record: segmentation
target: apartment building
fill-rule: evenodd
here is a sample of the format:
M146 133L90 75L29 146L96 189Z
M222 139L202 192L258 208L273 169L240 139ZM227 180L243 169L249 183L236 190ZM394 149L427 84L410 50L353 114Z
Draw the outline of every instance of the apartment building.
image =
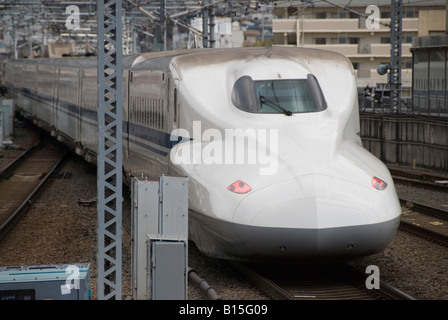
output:
M387 75L381 76L376 71L378 65L390 62L390 29L391 1L379 0L334 0L330 1L274 1L273 37L274 45L285 46L293 46L322 49L339 52L350 59L358 76L358 86L363 87L368 85L372 87L379 83L387 83ZM412 55L411 50L413 37L444 34L446 29L446 8L448 1L444 0L430 0L426 1L412 0L403 0L402 25L402 77L403 87L410 87L412 79ZM381 23L372 25L372 19L366 22L366 18L375 15L379 15ZM379 10L375 11L367 10L368 5L375 5Z

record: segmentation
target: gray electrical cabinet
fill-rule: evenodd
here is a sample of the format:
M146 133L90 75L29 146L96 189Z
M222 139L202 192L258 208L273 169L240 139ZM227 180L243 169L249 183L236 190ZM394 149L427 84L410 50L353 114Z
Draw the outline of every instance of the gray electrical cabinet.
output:
M134 178L132 185L133 210L132 215L132 240L133 246L132 271L133 298L138 300L143 299L162 300L183 300L187 298L188 224L188 179L181 177L172 177L162 176L159 181L140 181Z
M13 135L14 123L14 109L13 100L9 99L0 99L0 106L2 121L2 126L1 124L3 137L2 140ZM2 142L1 140L0 143Z
M148 238L149 257L151 266L150 275L150 288L151 298L154 300L186 300L186 292L185 273L187 268L186 261L186 243L182 241L162 239L158 240Z

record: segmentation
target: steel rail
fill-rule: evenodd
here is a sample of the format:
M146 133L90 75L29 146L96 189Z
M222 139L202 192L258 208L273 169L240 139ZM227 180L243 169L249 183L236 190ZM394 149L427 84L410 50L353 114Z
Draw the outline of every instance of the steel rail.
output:
M432 206L428 205L415 201L400 197L399 199L401 204L407 206L409 203L410 205L409 209L411 209L422 213L430 216L435 217L446 220L448 221L448 211Z
M386 282L382 280L380 282L380 288L378 294L380 298L386 298L390 300L417 300L417 299L410 295L402 291ZM365 278L365 273L362 272L347 264L347 265L344 266L352 273L360 280L366 279Z
M439 244L443 246L448 246L448 236L444 234L424 228L421 227L411 223L405 221L401 221L399 227L400 230L408 232L415 235L431 241Z
M0 227L0 241L4 239L8 233L20 219L26 211L34 202L37 198L40 192L46 184L53 173L60 165L65 159L67 154L67 150L66 149L57 161L45 175L34 189L32 190L21 204L21 205L16 208ZM12 166L7 166L10 168Z
M295 298L286 291L269 279L263 276L254 270L241 263L233 261L228 262L236 269L243 274L251 281L262 291L264 292L270 297L274 300L295 300Z
M433 189L444 192L448 192L448 176L443 175L435 173L415 171L416 170L410 171L410 170L395 168L397 167L387 166L395 182L401 184L414 185L425 188Z
M0 178L3 178L6 174L9 170L10 171L21 161L35 148L39 145L40 145L41 141L39 140L38 140L35 142L12 161L7 164L1 171L0 169Z
M427 189L431 189L444 192L448 192L448 184L443 184L429 181L414 179L399 176L393 175L393 179L395 183L397 183L405 185L412 185L420 187Z
M443 246L448 246L448 235L437 232L414 224L406 221L401 220L399 227L401 230L426 239L439 244ZM409 210L410 209L432 217L436 217L443 220L448 221L448 211L418 202L402 198L400 198L400 204L405 205L410 204Z
M288 289L269 278L269 275L264 275L244 264L236 262L231 262L230 264L256 285L263 292L273 299L278 300L341 300L374 299L411 300L415 300L415 298L407 294L385 282L381 281L379 290L370 290L362 287L366 279L366 275L347 264L342 264L338 266L336 280L334 283L326 280L321 283L317 280L315 284L312 278L304 282L300 282L300 286L292 285ZM299 293L293 294L294 290L299 291Z

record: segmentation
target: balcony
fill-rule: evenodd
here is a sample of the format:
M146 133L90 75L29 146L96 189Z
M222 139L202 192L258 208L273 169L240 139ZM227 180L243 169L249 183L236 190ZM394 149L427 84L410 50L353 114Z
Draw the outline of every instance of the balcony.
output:
M304 45L304 47L309 48L319 49L331 51L339 53L344 55L349 58L361 58L365 57L380 58L386 58L390 57L391 44L372 44L368 45L352 44L329 44L327 45ZM404 43L406 44L402 44L402 57L411 58L412 56L410 49L412 44Z
M381 24L379 29L367 29L362 19L299 19L296 18L292 19L273 19L273 33L290 33L299 31L306 33L353 33L390 32L390 28ZM402 32L418 32L418 18L403 18ZM382 19L382 22L389 24L391 19Z
M357 55L358 55L358 45L354 44L337 44L333 45L304 45L305 48L310 48L317 49L326 50L339 53L344 55L348 57L353 57Z
M376 57L389 57L390 55L391 44L371 44L370 47L371 48L370 55ZM410 43L402 43L402 57L406 57L411 58L412 56L410 49L413 45Z

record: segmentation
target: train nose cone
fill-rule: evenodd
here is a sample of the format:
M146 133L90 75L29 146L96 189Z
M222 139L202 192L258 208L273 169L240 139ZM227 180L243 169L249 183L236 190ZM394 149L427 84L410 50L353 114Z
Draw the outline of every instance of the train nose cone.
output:
M246 245L248 253L252 254L254 259L265 257L292 259L299 259L342 258L360 256L381 252L389 244L396 232L398 226L401 209L389 204L385 204L381 201L379 192L375 194L373 189L365 188L348 181L335 180L327 176L308 175L276 184L254 192L243 200L237 209L234 216L235 229L242 243Z

